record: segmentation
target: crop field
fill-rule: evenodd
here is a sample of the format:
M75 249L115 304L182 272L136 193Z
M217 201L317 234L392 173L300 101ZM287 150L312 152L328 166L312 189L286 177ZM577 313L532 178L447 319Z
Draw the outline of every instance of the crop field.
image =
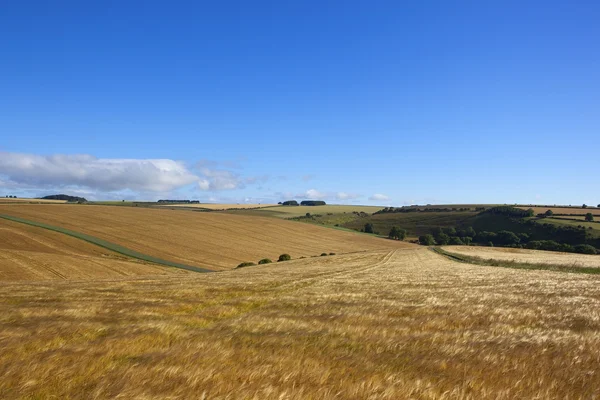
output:
M451 253L487 259L491 259L507 261L513 261L522 263L564 265L591 267L596 267L600 268L600 256L569 253L525 249L505 248L497 248L477 246L443 246L442 248Z
M28 203L37 204L63 204L67 202L66 200L50 200L44 199L22 198L10 198L0 197L0 204L6 203L7 204L24 204Z
M600 216L600 209L595 207L582 208L580 207L534 207L520 206L517 208L526 209L533 208L535 215L539 214L544 213L548 210L552 210L554 214L565 215L569 215L573 214L582 215L589 213Z
M291 218L303 216L307 213L316 214L339 213L344 213L363 212L371 214L384 208L379 206L345 205L326 205L324 206L279 206L267 207L256 210L247 211L248 215L265 216L283 218ZM245 213L243 210L238 213Z
M233 215L225 213L204 213L170 209L74 205L29 205L25 207L0 206L0 213L44 223L87 234L147 255L170 261L213 270L231 269L243 261L255 261L267 257L276 260L281 253L288 253L294 258L319 255L324 252L344 253L411 246L404 243L273 218L265 218L243 215Z
M142 275L149 275L181 273L181 271L148 263L144 263L124 257L110 251L63 234L10 221L0 218L0 282L20 280L29 281L40 280L91 279L120 278L125 276Z
M166 207L189 208L198 208L214 210L244 209L256 209L277 206L272 204L245 204L247 203L239 204L224 204L204 203L199 204L159 204L160 207Z
M599 398L600 392L600 276L477 266L452 261L421 247L312 258L218 273L100 281L13 283L0 285L0 398L170 398L325 399L334 398L371 399L432 399Z

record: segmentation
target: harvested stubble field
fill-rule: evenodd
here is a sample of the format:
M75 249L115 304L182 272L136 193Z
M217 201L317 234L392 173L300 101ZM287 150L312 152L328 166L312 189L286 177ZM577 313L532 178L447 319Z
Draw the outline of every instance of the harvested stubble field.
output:
M508 248L497 248L477 246L443 246L442 249L451 253L473 257L477 257L485 260L490 259L505 261L513 261L518 263L539 264L590 267L596 267L600 268L600 256L596 255L590 255L537 250Z
M236 211L239 213L247 213L247 215L265 216L283 218L292 218L304 216L308 213L312 214L323 215L330 213L335 214L344 213L351 214L354 212L362 212L371 214L385 208L378 206L348 205L326 205L322 206L277 206L267 207L255 210L241 211Z
M181 273L178 269L163 267L126 258L118 254L75 238L63 234L10 221L0 218L0 282L20 280L24 281L56 279L60 280L69 279L114 278L137 275L155 275Z
M20 283L0 285L0 398L183 398L312 399L347 398L357 399L448 398L477 399L552 398L597 398L600 394L600 276L484 267L453 262L422 247L300 260L213 274L89 282Z
M66 200L52 200L44 199L22 198L10 198L0 197L0 203L15 204L24 204L28 203L37 204L63 204L67 202Z
M0 206L0 213L33 221L41 222L90 235L145 254L166 260L216 270L232 269L243 261L256 261L265 257L276 259L281 253L288 253L294 258L317 255L326 252L343 253L411 246L409 244L315 226L281 219L219 213L203 213L181 210L101 206L67 205L28 205L23 207L9 206Z

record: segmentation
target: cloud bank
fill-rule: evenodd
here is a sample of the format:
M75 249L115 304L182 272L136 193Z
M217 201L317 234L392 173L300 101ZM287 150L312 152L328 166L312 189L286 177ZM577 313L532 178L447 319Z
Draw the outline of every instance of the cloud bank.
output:
M386 201L390 200L390 197L384 194L374 194L368 198L370 199L368 200L375 201Z

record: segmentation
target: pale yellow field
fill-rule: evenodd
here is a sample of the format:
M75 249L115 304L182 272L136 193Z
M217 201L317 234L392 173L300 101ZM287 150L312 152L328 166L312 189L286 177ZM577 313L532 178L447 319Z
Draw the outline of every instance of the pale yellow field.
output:
M18 223L0 219L0 282L13 281L57 280L118 278L127 276L144 275L180 274L185 272L179 269L165 267L126 258L118 254L75 238L59 233Z
M63 204L68 202L65 200L48 200L44 199L22 198L10 198L0 197L0 204L3 203L11 204L12 203L22 203L45 204Z
M244 209L254 209L274 206L274 204L219 204L203 203L201 204L174 204L170 205L168 204L160 205L160 207L174 207L197 208L202 208L214 210Z
M28 205L24 206L0 206L0 213L57 226L91 235L142 253L170 261L216 270L232 269L245 260L255 262L266 257L276 260L281 253L288 253L294 258L318 255L324 252L343 253L414 246L409 244L297 222L271 218L208 212L199 212L154 208L72 205Z
M371 214L385 208L378 206L346 205L305 206L279 206L275 206L262 208L258 210L251 211L254 215L284 218L290 218L303 216L307 213L324 215L328 213L344 213L363 212Z
M548 210L552 210L554 214L573 214L584 215L588 213L591 213L595 215L600 215L600 209L595 207L582 208L560 207L531 207L521 206L517 208L526 209L533 208L535 215L539 214L544 213Z
M0 284L0 398L52 398L285 399L591 399L600 397L600 276L487 267L455 263L422 247L390 251L382 251L293 261L220 273L146 279L76 282Z
M484 259L492 259L506 261L513 261L521 263L541 264L562 265L592 267L600 267L600 255L589 255L536 250L523 249L471 246L443 246L442 249L449 252L468 256L477 257Z

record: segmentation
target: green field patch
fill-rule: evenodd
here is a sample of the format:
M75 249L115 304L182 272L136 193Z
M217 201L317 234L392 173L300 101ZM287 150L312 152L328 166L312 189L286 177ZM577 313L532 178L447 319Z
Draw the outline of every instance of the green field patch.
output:
M97 238L93 236L70 230L63 228L50 225L43 223L24 219L7 215L0 214L0 218L33 226L42 228L61 233L74 237L129 257L166 266L202 273L207 272L212 272L211 270L173 262L150 256L104 240Z

